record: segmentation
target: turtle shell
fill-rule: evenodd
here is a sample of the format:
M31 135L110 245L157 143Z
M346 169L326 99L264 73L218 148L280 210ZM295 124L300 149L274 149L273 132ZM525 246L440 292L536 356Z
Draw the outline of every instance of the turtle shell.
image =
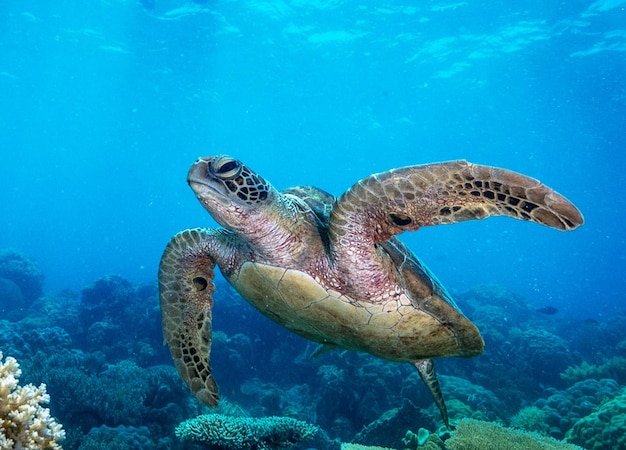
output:
M483 352L483 342L478 329L445 298L434 290L418 304L404 293L379 303L372 303L354 300L340 293L326 288L309 275L299 270L281 268L257 262L246 262L241 267L237 276L229 280L235 289L263 314L301 336L316 342L345 349L366 352L389 360L411 362L422 359L449 356L474 356ZM407 280L424 282L415 275L416 280Z

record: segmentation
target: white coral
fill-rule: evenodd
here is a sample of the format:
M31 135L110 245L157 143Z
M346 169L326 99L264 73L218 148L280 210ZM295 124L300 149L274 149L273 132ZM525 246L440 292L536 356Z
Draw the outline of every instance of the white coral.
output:
M42 405L49 402L50 398L46 391L46 387L44 383L37 387L31 384L24 386L19 386L19 378L21 374L21 370L15 358L9 357L3 362L3 355L0 351L0 449L49 450L61 450L62 448L58 442L64 439L65 433L61 425L51 416L48 408L44 408Z

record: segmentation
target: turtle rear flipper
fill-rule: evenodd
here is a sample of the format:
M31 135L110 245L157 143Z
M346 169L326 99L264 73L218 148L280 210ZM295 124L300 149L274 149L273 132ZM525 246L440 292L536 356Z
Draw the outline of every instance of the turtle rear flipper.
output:
M210 362L210 354L212 338L212 312L214 287L213 283L215 260L207 250L211 248L214 237L211 230L194 229L183 231L172 238L165 250L160 263L159 277L160 304L164 337L179 373L194 395L204 404L215 407L219 401L217 385L213 377Z
M407 231L413 231L425 226L454 223L493 216L506 216L538 223L562 230L573 230L584 222L579 210L563 196L534 179L508 170L472 164L465 161L451 161L442 163L405 167L370 176L358 182L339 198L332 211L330 219L331 240L336 243L357 241L367 245L364 238L371 244L387 241L391 236Z
M449 418L443 395L437 377L433 360L427 359L425 360L421 360L414 362L414 365L417 369L420 377L427 387L433 398L438 409L439 409L443 422L448 429L453 429L449 421Z

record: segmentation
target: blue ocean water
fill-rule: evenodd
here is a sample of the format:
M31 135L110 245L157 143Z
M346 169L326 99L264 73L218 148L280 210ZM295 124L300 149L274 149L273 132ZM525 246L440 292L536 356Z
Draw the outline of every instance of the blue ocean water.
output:
M116 273L135 281L153 280L162 248L172 234L184 228L215 225L197 203L185 183L186 170L198 156L225 153L239 157L279 188L300 184L316 185L338 195L363 176L400 166L455 159L505 167L538 178L572 200L583 212L588 224L574 233L562 233L504 219L428 229L404 238L418 254L450 287L462 289L483 282L502 282L539 304L556 304L571 315L610 314L623 305L625 253L621 221L626 117L624 3L617 1L511 5L507 2L427 2L417 7L410 2L307 2L219 1L197 4L183 1L157 0L152 10L135 1L64 2L6 1L0 8L0 88L2 92L2 214L0 247L14 247L36 258L46 274L46 291L80 287L103 274Z
M455 159L507 168L537 178L573 201L585 215L586 224L571 233L504 218L428 228L401 237L452 292L463 292L485 284L501 285L538 308L550 306L575 326L585 319L598 324L626 311L626 248L623 225L626 202L626 2L619 0L552 2L379 1L167 0L132 0L62 1L4 0L0 5L0 183L0 249L13 248L35 259L45 276L44 292L52 295L67 289L78 291L109 273L138 284L154 283L161 254L172 234L189 227L218 226L197 202L184 177L196 157L224 153L238 157L281 190L294 185L316 185L338 196L364 176L396 167Z

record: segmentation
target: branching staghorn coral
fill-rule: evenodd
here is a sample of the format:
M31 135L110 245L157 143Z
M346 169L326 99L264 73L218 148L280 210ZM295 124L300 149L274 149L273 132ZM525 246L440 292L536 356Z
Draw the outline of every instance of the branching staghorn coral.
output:
M49 396L46 392L46 386L42 383L38 388L31 384L24 386L19 386L19 379L21 372L18 362L13 357L8 357L3 362L3 355L0 351L0 449L61 450L59 442L64 439L65 435L61 425L51 416L48 408L44 408L42 405L49 402Z

